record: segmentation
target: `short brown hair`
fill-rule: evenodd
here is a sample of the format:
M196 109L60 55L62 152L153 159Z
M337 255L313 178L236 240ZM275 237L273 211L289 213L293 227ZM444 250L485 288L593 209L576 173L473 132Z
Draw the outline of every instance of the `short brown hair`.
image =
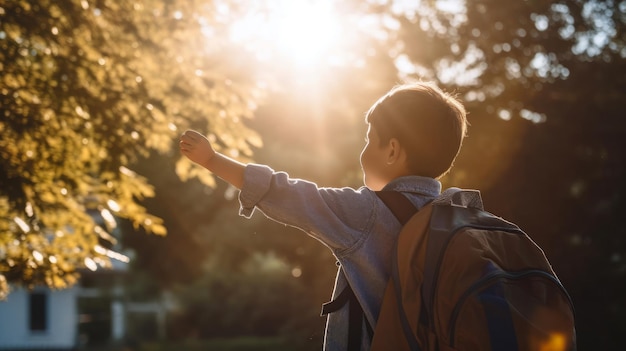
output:
M407 151L409 170L415 175L438 178L446 174L451 168L458 154L467 129L466 111L461 102L432 83L420 82L396 86L378 100L369 110L366 116L366 121L376 129L382 144L388 143L391 138L396 138Z

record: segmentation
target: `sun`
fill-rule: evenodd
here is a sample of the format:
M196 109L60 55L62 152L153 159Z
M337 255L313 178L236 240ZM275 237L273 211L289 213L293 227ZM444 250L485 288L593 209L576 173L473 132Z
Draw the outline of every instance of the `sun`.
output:
M285 63L289 62L302 66L308 66L322 63L331 59L333 50L341 46L342 23L339 19L334 7L334 1L330 0L266 0L262 1L250 1L243 15L234 22L230 28L230 39L237 44L243 45L255 53L259 60L277 60Z

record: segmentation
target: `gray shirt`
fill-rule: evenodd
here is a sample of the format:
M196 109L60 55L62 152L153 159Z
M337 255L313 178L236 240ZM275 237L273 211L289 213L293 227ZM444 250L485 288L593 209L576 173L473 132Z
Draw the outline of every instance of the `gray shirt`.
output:
M330 249L342 267L338 271L332 296L333 300L349 282L370 324L375 326L385 288L390 275L390 259L401 225L374 192L364 186L358 189L318 187L314 182L290 178L285 172L276 172L266 166L250 164L246 168L244 174L244 184L240 193L240 214L249 218L256 208L271 219L300 229L321 242ZM442 184L435 179L416 176L408 176L395 179L382 190L401 191L419 208L440 194ZM339 311L329 314L326 325L324 347L325 351L346 350L347 342L348 310L345 306ZM369 340L365 331L361 350L370 350Z

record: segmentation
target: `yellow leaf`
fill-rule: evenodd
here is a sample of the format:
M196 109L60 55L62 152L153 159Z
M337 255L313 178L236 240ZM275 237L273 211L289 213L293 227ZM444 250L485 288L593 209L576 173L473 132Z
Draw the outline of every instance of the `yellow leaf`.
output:
M150 227L151 232L157 235L159 235L163 236L167 234L167 230L165 226L161 225L154 225Z

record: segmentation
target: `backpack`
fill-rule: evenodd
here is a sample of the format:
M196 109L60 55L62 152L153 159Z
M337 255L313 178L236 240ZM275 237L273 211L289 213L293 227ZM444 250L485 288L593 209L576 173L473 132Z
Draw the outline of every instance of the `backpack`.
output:
M372 351L407 350L508 350L576 350L573 304L567 292L557 277L542 250L516 225L483 210L482 200L478 191L452 188L417 212L411 202L399 192L385 191L376 193L404 225L397 239L397 247L392 264L392 276L387 285L377 323L373 330Z

